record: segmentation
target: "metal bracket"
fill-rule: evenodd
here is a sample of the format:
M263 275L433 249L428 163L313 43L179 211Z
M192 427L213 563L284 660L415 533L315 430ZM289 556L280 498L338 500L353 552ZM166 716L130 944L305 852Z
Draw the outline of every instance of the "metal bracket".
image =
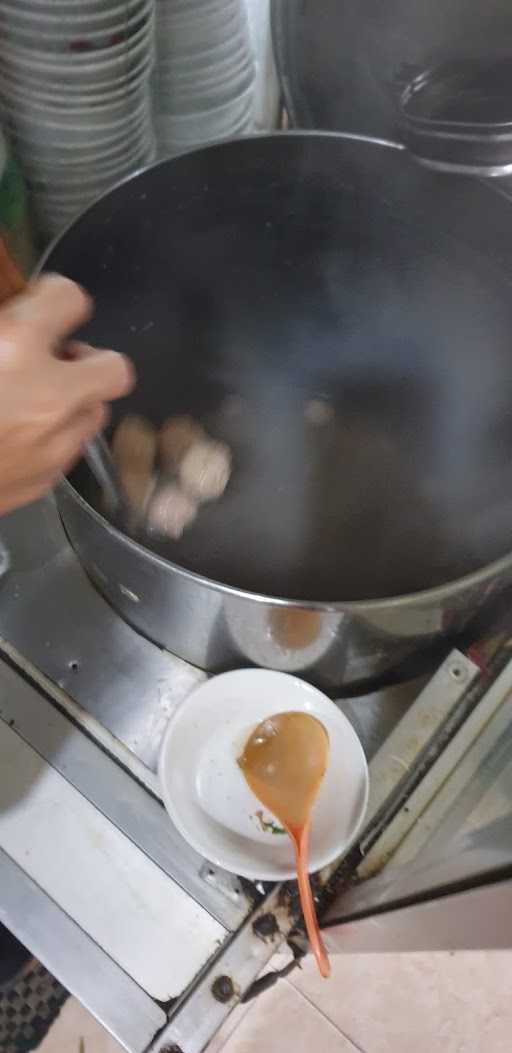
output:
M234 1007L239 1003L243 995L252 985L282 943L288 936L295 923L295 919L282 886L276 886L252 916L227 945L217 962L217 970L209 970L152 1044L150 1053L166 1053L167 1049L177 1047L184 1053L202 1053ZM259 919L271 914L275 917L276 929L272 936L265 938L258 934Z
M228 872L216 867L212 864L205 862L200 871L200 878L208 885L224 895L232 902L239 906L243 900L244 892L241 883L237 877Z

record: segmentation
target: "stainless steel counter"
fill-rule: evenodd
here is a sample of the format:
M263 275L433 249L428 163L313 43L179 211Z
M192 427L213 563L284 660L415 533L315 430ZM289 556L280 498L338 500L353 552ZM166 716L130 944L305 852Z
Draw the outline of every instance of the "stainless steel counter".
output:
M155 768L161 738L171 711L205 675L152 645L119 619L92 587L70 548L51 498L0 521L0 646L5 659L0 662L0 874L0 917L103 1022L132 1051L145 1048L168 1017L156 1002L178 1001L252 910L258 893L243 889L236 877L218 872L193 852L172 827L160 803Z
M163 730L173 709L205 674L146 641L115 614L89 582L67 540L53 500L48 499L3 519L0 524L0 538L4 551L0 567L0 632L7 641L69 695L150 770L154 771Z
M89 582L66 539L52 499L0 520L0 827L0 918L132 1053L171 1047L186 1053L200 1053L242 993L248 988L296 923L295 904L278 889L253 888L209 865L186 845L170 823L160 801L155 767L162 734L171 711L206 674L147 642L115 614ZM458 713L470 685L478 681L478 668L466 657L455 651L428 682L415 682L340 704L357 729L370 760L371 802L359 849L364 855L373 845L375 859L387 831L396 829L398 792L414 797L414 778L420 758L430 757L426 772L444 748L444 730ZM411 832L425 799L408 811L407 832ZM418 777L428 796L436 793L439 783ZM218 997L216 979L232 984L227 997ZM334 866L320 878L324 886L338 871ZM258 920L265 915L275 919L269 928Z

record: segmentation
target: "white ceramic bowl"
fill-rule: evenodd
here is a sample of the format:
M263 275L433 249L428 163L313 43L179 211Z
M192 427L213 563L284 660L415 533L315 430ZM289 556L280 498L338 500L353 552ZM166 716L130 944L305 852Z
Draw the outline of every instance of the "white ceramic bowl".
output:
M216 35L220 35L221 29L235 19L239 22L244 20L245 12L238 0L225 0L227 1L198 11L191 5L186 13L174 11L173 6L159 2L157 6L157 17L160 23L165 25L188 39L190 34L195 37L198 30L202 36L209 40L211 30Z
M144 112L137 121L125 122L113 125L111 130L99 134L90 129L79 137L70 138L65 127L43 124L38 127L17 117L13 137L23 145L32 150L34 155L51 157L58 155L63 159L68 154L70 160L74 158L78 159L87 154L103 154L121 148L132 138L141 134L148 125L148 113Z
M27 156L24 167L27 179L37 193L51 194L57 202L65 202L81 196L83 192L94 193L96 187L100 190L105 183L116 182L124 175L136 170L148 160L153 146L152 139L148 136L144 142L135 146L128 155L114 161L109 160L105 163L94 160L70 170L65 167L61 168L47 165L39 167L31 164Z
M162 159L176 156L192 150L202 148L229 139L235 139L249 135L254 131L252 119L248 119L232 130L220 140L218 136L198 141L181 141L171 138L167 138L164 133L157 133L158 157Z
M150 99L130 96L127 100L123 100L123 107L114 118L114 110L103 119L98 108L92 110L92 119L89 120L88 107L74 107L69 111L60 111L56 108L41 109L30 104L19 106L13 99L7 104L18 133L28 139L35 145L46 146L60 144L74 150L74 144L86 146L90 142L100 144L123 138L147 123L150 106Z
M104 0L10 0L10 7L14 7L16 12L20 11L27 12L30 16L32 12L47 15L57 14L60 16L77 14L83 17L90 15L106 13L121 6L117 0L110 4ZM124 8L129 11L140 6L141 0L124 0Z
M170 4L165 0L160 0L159 6L161 10L165 11L170 6L173 12L177 14L181 13L190 17L190 11L194 11L194 16L201 15L208 12L212 8L217 9L223 9L226 5L226 0L170 0Z
M50 156L61 154L79 157L82 154L103 152L120 148L128 144L131 139L140 135L150 126L148 111L135 122L124 121L97 132L94 128L83 130L81 135L68 135L66 126L58 127L43 124L36 129L27 121L17 118L11 122L13 126L13 137L19 140L33 150L36 155L44 154Z
M225 118L229 118L235 111L242 111L252 98L254 91L254 78L251 72L246 78L245 86L241 92L234 95L227 100L221 98L217 101L213 101L211 105L206 104L211 100L201 97L190 100L186 110L182 109L170 110L163 109L159 111L171 121L175 122L176 126L185 129L190 128L192 123L196 121L205 121L207 128L217 121L221 121Z
M199 71L194 75L181 75L163 70L161 65L157 66L154 73L154 85L165 93L166 90L182 98L209 97L226 101L239 94L254 76L254 63L251 55L245 54L238 57L237 62L228 67L224 65L208 74Z
M208 115L204 114L190 115L187 121L180 119L175 119L173 115L157 113L154 119L155 129L174 139L178 143L196 143L231 137L237 127L249 117L253 106L252 96L212 111Z
M25 144L18 140L17 145L18 153L23 162L28 176L43 177L61 191L77 182L80 184L89 179L93 180L106 171L115 170L138 159L148 149L150 142L148 132L130 141L124 149L105 153L91 153L75 158L70 154L37 155Z
M167 155L174 155L190 151L190 150L211 145L223 141L237 138L246 134L252 130L250 121L251 115L247 115L239 124L234 124L220 133L216 131L209 135L196 135L192 132L189 137L184 136L179 137L159 125L155 118L155 132L160 151L165 150ZM294 667L287 667L285 671L294 671Z
M88 51L81 53L50 53L44 49L7 45L2 47L2 56L5 70L25 70L27 76L48 75L59 77L65 74L70 76L74 83L79 79L100 78L115 71L121 71L127 68L137 68L143 59L152 49L153 26L151 21L126 41L98 51Z
M158 0L158 12L160 17L181 24L187 24L199 20L203 23L210 18L217 18L226 12L233 12L239 9L238 0L204 0L200 3L195 0L186 0L183 4L175 0Z
M203 26L200 20L195 20L186 31L178 29L162 19L158 12L156 17L157 33L157 47L176 57L185 55L191 58L201 52L215 51L224 47L227 51L240 36L247 36L248 28L241 15L240 9L228 15L224 15L217 19L212 19L210 25Z
M158 76L165 80L169 80L173 85L194 87L199 83L215 81L221 81L225 78L229 78L253 60L250 49L245 46L236 48L227 58L213 62L198 64L194 63L187 68L176 70L175 62L168 58L162 58L157 65Z
M145 7L130 17L123 15L104 24L86 20L80 22L55 16L53 23L48 16L38 18L32 16L18 20L1 9L2 17L0 27L4 41L14 47L29 48L39 52L68 55L72 54L83 61L86 55L102 54L104 50L127 43L151 20L151 6L147 0Z
M174 113L179 121L185 123L191 118L208 114L214 115L224 109L227 113L230 107L239 106L253 91L255 78L253 65L252 62L230 79L226 79L223 83L208 87L198 86L197 90L187 91L176 89L170 98L159 108L167 112Z
M96 113L100 111L110 121L115 120L118 115L139 104L149 88L148 79L139 77L133 80L123 76L115 88L102 89L100 84L82 82L71 88L54 85L50 78L42 82L36 74L34 79L20 71L8 70L4 68L0 70L0 83L2 98L8 100L10 104L19 108L28 116L34 111L43 110L50 120L57 113L59 118L67 116L74 111L88 107ZM132 94L138 95L138 99L129 98ZM124 95L117 96L122 90Z
M20 0L3 0L1 11L6 23L25 32L30 32L34 29L66 36L71 32L100 33L109 32L114 28L130 26L152 9L152 0L131 0L126 4L113 3L107 6L103 1L100 8L87 10L88 6L85 2L68 10L69 5L59 8L58 3L47 5L45 10L41 7L34 7L29 10Z
M153 64L153 55L149 53L135 69L127 63L121 70L114 70L97 78L78 76L75 79L70 71L62 71L58 74L42 73L40 71L28 72L21 87L20 74L10 69L4 69L0 75L3 97L13 105L18 103L23 91L25 104L42 103L53 109L62 108L63 113L87 110L96 111L100 108L111 108L124 105L126 111L131 96L137 95L146 88Z
M153 63L153 55L149 54L139 68L134 72L130 71L112 75L107 80L79 79L75 81L67 74L58 80L50 74L27 76L22 80L10 70L5 70L0 73L0 80L3 97L11 107L20 107L30 113L31 109L43 106L49 115L54 111L60 111L63 118L75 112L88 117L90 113L94 118L100 110L103 116L111 110L110 119L115 119L115 113L124 108L125 114L130 104L135 108L142 93L146 90ZM84 115L83 110L89 111Z
M343 855L353 842L362 824L368 800L368 770L362 747L350 722L324 694L302 681L287 674L250 668L213 677L194 691L179 707L169 722L160 754L159 777L165 806L174 824L185 839L200 855L224 869L253 880L286 880L295 877L293 848L287 836L272 831L272 818L250 791L237 763L248 737L261 721L279 712L302 711L317 717L326 727L330 744L328 766L312 815L310 871L317 871Z
M196 136L201 140L208 138L219 138L222 134L227 136L253 111L252 97L241 103L233 103L216 111L212 111L210 120L201 114L196 115L192 113L187 121L176 120L174 115L162 111L155 113L154 122L158 121L161 127L181 141L189 141Z
M52 58L55 62L69 64L75 61L78 67L101 59L112 58L123 53L133 44L149 35L152 31L149 27L149 15L143 25L138 24L143 20L137 18L132 31L125 27L112 29L99 35L76 32L69 32L60 36L38 32L34 28L31 33L23 33L15 34L12 29L4 35L5 44L18 51L30 51L38 61L45 58Z
M193 55L182 55L179 51L163 54L157 43L156 52L156 68L161 69L163 76L177 79L183 77L201 77L204 72L212 75L217 68L222 73L234 71L239 65L243 58L250 58L251 52L247 40L240 36L237 40L222 44L217 47L208 47Z

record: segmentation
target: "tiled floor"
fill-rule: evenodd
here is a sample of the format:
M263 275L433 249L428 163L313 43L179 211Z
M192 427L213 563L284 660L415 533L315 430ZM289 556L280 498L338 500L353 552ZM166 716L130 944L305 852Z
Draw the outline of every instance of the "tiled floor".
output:
M287 982L283 980L249 1007L236 1011L210 1046L208 1053L391 1053L505 1053L512 1051L512 952L474 952L454 954L362 955L339 956L333 959L333 975L330 981L321 981L311 960ZM120 1053L120 1049L75 1001L70 1000L40 1049L41 1053Z
M60 1014L46 1038L39 1048L37 1053L123 1053L122 1049L82 1006L74 999L70 998L65 1004Z

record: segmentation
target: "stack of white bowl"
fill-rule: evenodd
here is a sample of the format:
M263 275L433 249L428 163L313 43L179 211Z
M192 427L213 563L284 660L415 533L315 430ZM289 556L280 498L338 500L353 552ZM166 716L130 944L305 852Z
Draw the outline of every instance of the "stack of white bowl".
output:
M50 237L99 194L155 157L151 109L150 76L154 60L154 0L0 0L0 100L3 120L11 136L27 180L41 232Z
M156 0L156 64L153 80L154 111L158 153L162 157L174 155L194 146L246 133L253 127L255 72L245 0Z

